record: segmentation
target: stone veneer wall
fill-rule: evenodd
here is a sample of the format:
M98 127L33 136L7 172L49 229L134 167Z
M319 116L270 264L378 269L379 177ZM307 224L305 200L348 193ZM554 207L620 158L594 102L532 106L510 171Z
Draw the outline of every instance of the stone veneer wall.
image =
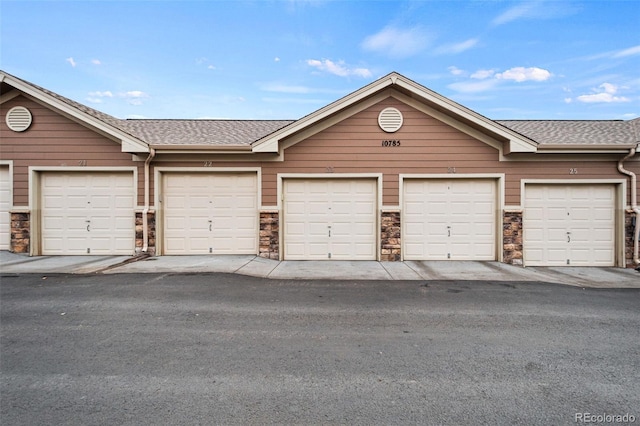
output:
M639 265L635 265L633 261L634 235L634 220L635 214L631 211L625 211L625 252L626 266L630 268L634 268Z
M148 246L148 253L152 256L154 256L156 251L156 233L155 212L147 212L147 221L149 230L148 239L149 237ZM140 253L144 245L143 234L143 212L135 212L135 252Z
M509 264L523 266L523 213L520 211L505 211L503 215L503 262Z
M279 260L279 212L275 210L271 211L261 211L259 221L260 225L259 238L259 257L261 257L275 260Z
M400 211L383 211L381 215L381 237L380 241L381 247L381 261L401 261L401 218Z
M11 224L10 235L10 251L14 253L30 253L30 212L11 212L10 215Z

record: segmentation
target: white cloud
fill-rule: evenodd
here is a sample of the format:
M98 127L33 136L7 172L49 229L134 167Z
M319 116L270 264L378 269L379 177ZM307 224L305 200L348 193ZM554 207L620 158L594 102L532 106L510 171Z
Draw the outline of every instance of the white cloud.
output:
M458 43L444 45L436 49L436 54L457 54L465 51L472 48L477 44L479 40L475 38L473 38L462 42Z
M94 65L100 65L102 64L100 60L98 59L95 59L91 60L91 63Z
M366 50L382 53L392 57L401 58L412 56L420 52L426 48L430 42L430 36L420 27L416 27L404 29L387 26L377 33L373 35L366 37L362 44L362 48Z
M302 98L283 98L265 97L261 100L268 103L281 104L317 104L322 105L327 103L326 99Z
M455 66L451 66L447 68L452 75L458 76L466 74L466 71L463 70L458 68Z
M473 73L470 77L474 79L479 79L481 80L486 79L491 77L495 75L495 70L490 69L486 70L480 69Z
M130 91L117 94L120 97L126 99L129 104L134 105L142 105L145 98L149 98L148 94L144 92L135 90L137 91Z
M310 59L306 61L307 65L328 73L343 77L352 76L357 76L365 78L371 77L372 75L371 71L365 68L348 68L343 61L335 62L327 59L321 60Z
M507 10L492 20L492 25L501 25L527 16L532 10L535 4L531 3L524 3L513 7Z
M77 64L74 59L73 57L68 57L70 58L66 58L66 62L68 62L71 66L75 68Z
M280 58L279 57L275 57L274 60L274 62L280 62Z
M640 45L632 47L616 52L612 55L612 57L617 58L631 56L640 54Z
M521 19L546 19L557 18L573 14L579 11L579 8L569 2L551 1L531 1L529 0L516 5L508 9L501 14L494 18L491 22L492 26L497 26Z
M628 102L631 100L623 96L615 96L619 89L616 85L608 83L604 83L592 90L597 93L595 93L584 95L580 95L575 99L579 101L585 103L607 103Z
M272 92L285 93L289 93L306 94L311 92L310 88L303 86L299 86L287 85L279 83L270 83L262 86L261 89L265 91Z
M502 73L495 74L495 77L499 79L509 80L513 80L517 82L530 81L546 81L553 75L547 70L535 67L531 67L527 68L523 67L514 67Z
M458 92L465 93L476 93L486 91L491 89L495 87L498 83L498 81L494 79L485 79L487 80L475 81L470 81L453 83L448 86L449 88Z
M100 104L104 102L103 98L111 98L114 96L112 92L108 91L96 91L92 92L89 92L87 97L86 100L91 103Z
M492 89L502 82L509 81L521 82L526 81L547 81L552 75L549 71L539 68L533 67L529 68L521 67L515 67L498 74L495 69L480 69L474 72L469 76L470 80L449 84L449 88L462 93L476 93L486 91ZM454 70L459 70L454 67L449 67L450 71Z
M96 91L94 92L89 92L88 95L94 97L107 97L111 98L113 97L113 93L109 91Z

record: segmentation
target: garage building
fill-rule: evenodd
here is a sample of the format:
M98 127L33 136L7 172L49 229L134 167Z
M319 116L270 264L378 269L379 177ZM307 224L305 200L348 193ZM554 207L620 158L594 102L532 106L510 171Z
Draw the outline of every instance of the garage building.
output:
M252 254L279 260L463 260L496 261L525 266L635 266L638 261L637 193L640 156L635 153L640 141L640 120L491 120L399 74L389 74L299 120L120 120L4 72L0 72L0 249L33 255L135 254L145 252L157 255Z

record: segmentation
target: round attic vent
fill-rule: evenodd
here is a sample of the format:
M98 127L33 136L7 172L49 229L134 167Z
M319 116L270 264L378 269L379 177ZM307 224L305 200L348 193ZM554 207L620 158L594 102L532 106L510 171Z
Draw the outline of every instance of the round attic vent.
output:
M6 123L8 127L12 130L16 132L21 132L27 130L30 126L32 122L32 116L30 112L27 108L20 106L15 107L10 109L6 116Z
M392 133L398 131L402 126L403 122L403 118L402 114L399 110L395 108L389 107L381 111L378 117L378 123L381 129L388 133Z

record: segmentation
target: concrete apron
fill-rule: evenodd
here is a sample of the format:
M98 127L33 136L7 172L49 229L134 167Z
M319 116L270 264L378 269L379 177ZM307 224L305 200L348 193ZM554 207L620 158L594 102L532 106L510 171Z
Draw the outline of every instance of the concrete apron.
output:
M261 258L253 255L224 255L139 257L121 256L50 256L30 257L2 251L0 255L0 273L5 274L28 273L69 273L76 274L99 273L233 273L275 279L391 280L488 281L539 281L585 287L614 288L640 288L640 273L632 269L581 267L533 267L523 268L495 262L451 261L416 261L394 262L357 261L278 261Z

